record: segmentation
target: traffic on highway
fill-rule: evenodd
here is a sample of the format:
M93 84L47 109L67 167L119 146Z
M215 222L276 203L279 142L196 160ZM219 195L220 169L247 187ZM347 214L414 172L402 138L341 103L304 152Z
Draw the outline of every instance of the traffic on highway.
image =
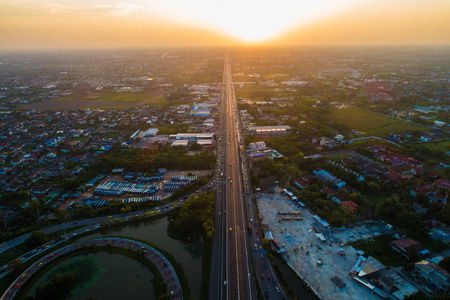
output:
M246 156L244 151L242 133L239 120L235 94L232 80L230 59L226 56L224 66L224 82L222 94L222 103L220 109L220 129L216 175L218 181L216 199L215 237L214 235L211 271L211 282L209 295L210 299L256 299L256 283L258 283L266 299L285 299L278 285L267 257L267 251L263 249L262 242L263 235L259 232L255 208L252 201L253 195L249 180ZM257 276L252 276L254 270Z

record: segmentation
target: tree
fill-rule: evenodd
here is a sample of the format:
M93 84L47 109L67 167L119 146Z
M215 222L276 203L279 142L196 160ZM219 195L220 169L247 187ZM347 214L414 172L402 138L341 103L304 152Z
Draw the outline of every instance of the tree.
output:
M368 183L368 191L372 194L378 194L381 190L381 189L380 185L375 182L372 181Z
M8 262L8 267L10 270L11 268L13 272L17 274L17 273L21 273L25 268L23 262L18 259L15 259L9 263Z
M427 206L429 203L429 198L423 193L418 193L415 198L418 203L423 206Z
M198 151L202 150L202 146L196 142L192 144L191 145L189 148L190 151Z
M29 238L24 242L26 246L27 249L30 250L40 246L49 241L49 238L47 234L41 231L35 231L31 233Z
M447 256L438 263L439 266L444 269L448 272L450 272L450 256Z
M56 274L48 283L41 285L36 288L36 300L47 299L56 299L54 300L62 299L66 299L70 294L70 293L75 286L75 279L74 275L68 274Z
M77 181L76 181L72 179L65 179L63 185L63 189L67 191L69 190L73 190L77 188L78 186L78 185Z
M214 231L214 195L212 194L202 194L197 197L191 198L184 203L179 213L170 220L170 228L178 235L186 237L184 238L197 234L204 234L209 237ZM209 235L208 232L212 232Z

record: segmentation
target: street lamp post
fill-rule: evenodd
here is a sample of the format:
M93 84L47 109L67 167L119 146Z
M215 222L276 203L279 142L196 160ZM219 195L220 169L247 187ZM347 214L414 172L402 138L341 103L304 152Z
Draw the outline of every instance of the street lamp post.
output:
M145 253L145 247L143 246L141 246L140 252L140 256L141 264L143 267L142 254L143 253Z
M65 226L67 215L66 215L64 219L63 226L64 232L64 236L66 236L66 231Z

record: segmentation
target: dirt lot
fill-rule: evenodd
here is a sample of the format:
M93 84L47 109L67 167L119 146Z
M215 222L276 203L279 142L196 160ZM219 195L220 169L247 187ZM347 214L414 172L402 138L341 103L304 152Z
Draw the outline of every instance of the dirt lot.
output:
M279 244L284 244L287 251L286 256L288 264L306 281L321 299L376 299L375 295L349 277L349 271L357 260L358 256L355 249L350 246L345 246L346 242L367 238L387 232L386 227L376 226L363 226L333 233L318 223L307 209L295 206L286 195L277 194L263 194L257 200L259 210L263 218L262 223L268 227ZM279 211L286 212L300 212L304 219L300 221L280 221ZM339 289L331 280L332 275L336 275L347 284L345 288ZM313 226L317 228L327 239L325 242L321 242L317 236ZM316 263L320 259L324 262L321 266ZM337 255L342 250L346 255ZM297 253L293 251L296 247L298 249Z

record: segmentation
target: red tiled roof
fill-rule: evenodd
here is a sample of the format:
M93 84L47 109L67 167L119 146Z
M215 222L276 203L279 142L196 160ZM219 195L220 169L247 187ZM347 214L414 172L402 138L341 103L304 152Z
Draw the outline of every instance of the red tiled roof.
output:
M402 249L407 250L408 248L412 246L416 246L417 251L420 251L424 249L423 245L419 242L415 240L408 238L402 238L404 239L400 239L392 241L391 243Z
M445 179L438 179L440 180L436 180L435 183L447 189L450 189L450 181Z
M346 201L341 204L346 207L349 210L353 212L354 211L359 207L359 205L352 201Z

